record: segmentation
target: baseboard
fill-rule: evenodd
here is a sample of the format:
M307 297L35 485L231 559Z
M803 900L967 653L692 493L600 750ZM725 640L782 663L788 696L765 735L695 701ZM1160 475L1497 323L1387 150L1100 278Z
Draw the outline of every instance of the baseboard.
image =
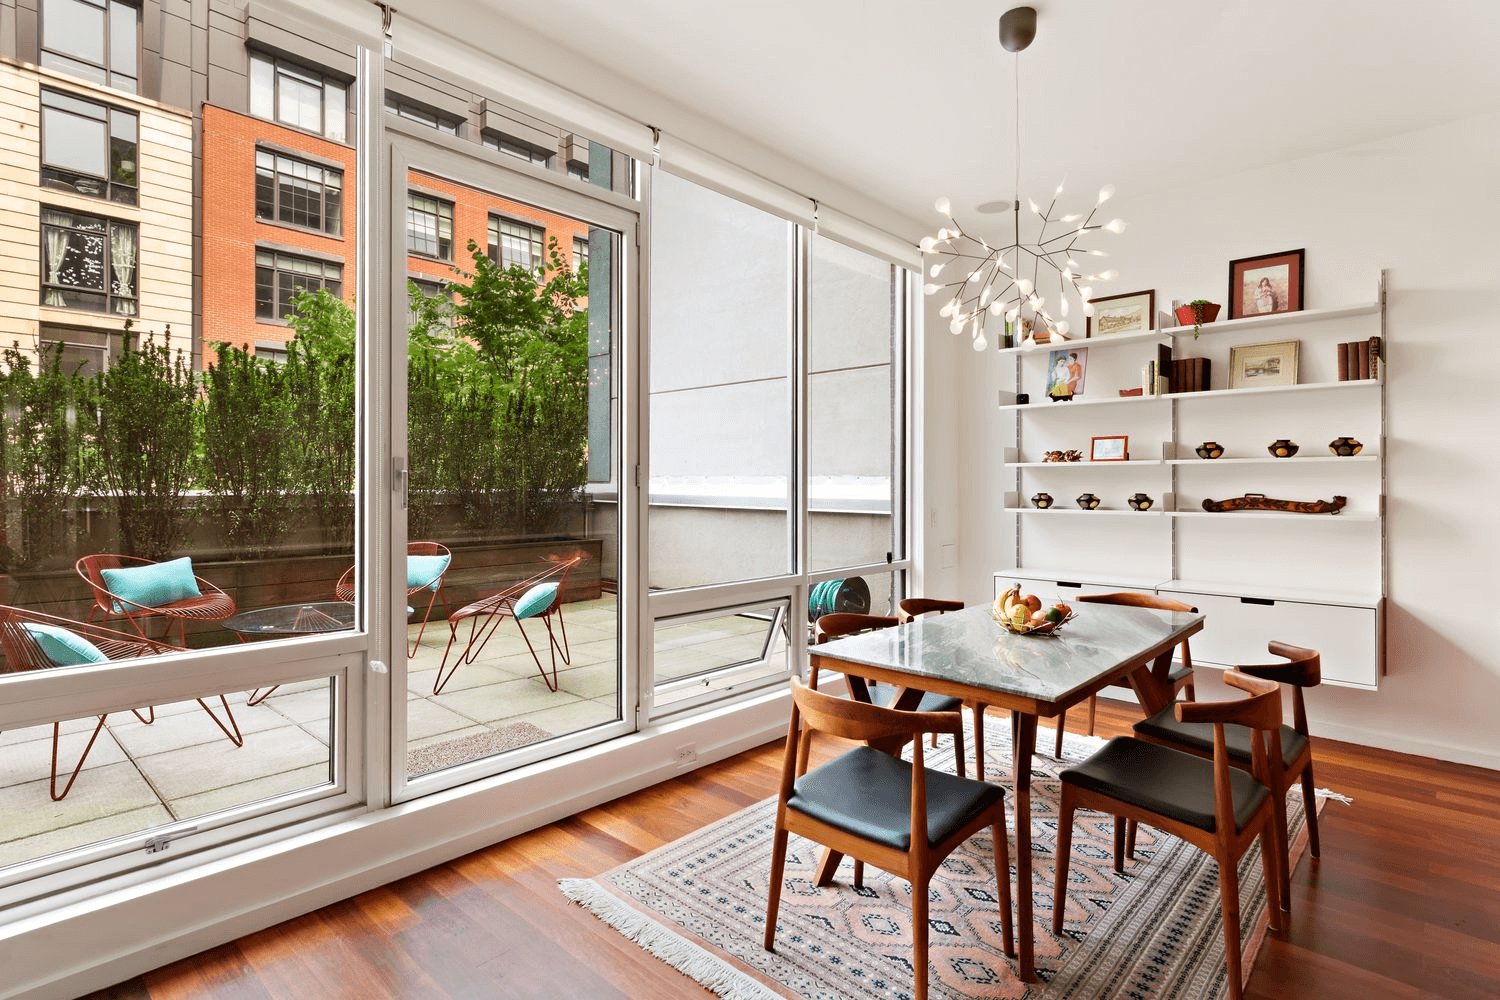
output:
M788 697L784 691L729 709L705 714L578 753L550 768L503 775L388 809L370 813L180 871L145 884L111 889L100 885L98 896L0 929L0 997L4 1000L63 1000L92 992L445 862L691 770L675 763L672 749L687 738L697 743L699 767L784 736ZM503 815L506 819L486 825L474 818ZM571 786L568 796L556 798L556 788ZM67 942L89 941L87 950ZM553 790L538 800L537 789Z
M1321 737L1362 746L1448 762L1475 766L1500 771L1500 752L1411 737L1404 733L1375 732L1362 728L1326 722L1314 719L1310 723L1310 729L1314 737Z

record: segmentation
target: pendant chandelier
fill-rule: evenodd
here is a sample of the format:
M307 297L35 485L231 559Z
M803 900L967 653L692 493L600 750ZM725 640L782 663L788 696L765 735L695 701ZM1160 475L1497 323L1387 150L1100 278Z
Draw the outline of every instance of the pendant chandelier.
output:
M1000 17L1000 42L1005 49L1015 54L1016 129L1015 200L982 205L979 211L1011 211L1013 217L1012 242L999 246L963 229L953 216L950 199L940 196L934 206L948 224L919 242L923 254L938 258L928 266L925 294L952 293L940 311L955 336L968 330L975 351L987 349L986 328L1010 334L1015 346L1036 343L1038 331L1046 331L1048 340L1064 340L1070 336L1069 295L1077 297L1083 315L1092 316L1093 282L1112 280L1116 272L1084 273L1076 258L1108 256L1103 251L1082 245L1101 231L1122 233L1126 223L1117 218L1103 224L1093 221L1115 190L1107 185L1099 191L1097 202L1088 213L1062 214L1057 205L1064 188L1059 183L1045 209L1032 199L1026 201L1040 227L1027 242L1021 236L1019 54L1035 37L1036 13L1032 7L1016 7ZM945 271L962 276L942 283Z

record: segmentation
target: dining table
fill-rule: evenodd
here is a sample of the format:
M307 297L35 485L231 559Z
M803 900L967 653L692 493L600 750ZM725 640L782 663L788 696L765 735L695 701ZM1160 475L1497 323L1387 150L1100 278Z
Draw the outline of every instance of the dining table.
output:
M892 685L900 689L890 707L912 711L924 692L958 697L982 713L988 706L1011 711L1015 832L1016 893L1019 973L1024 981L1035 981L1032 906L1031 762L1039 718L1055 718L1109 685L1127 683L1149 715L1168 705L1174 696L1168 676L1175 646L1203 628L1204 615L1100 604L1077 605L1073 618L1049 634L1014 634L995 619L988 604L940 615L923 615L906 624L839 638L810 648L810 683L815 686L823 670ZM843 856L829 849L816 872L818 885L830 884ZM983 745L975 741L976 777L983 777ZM851 692L865 689L864 684L850 684ZM881 748L899 754L900 747Z

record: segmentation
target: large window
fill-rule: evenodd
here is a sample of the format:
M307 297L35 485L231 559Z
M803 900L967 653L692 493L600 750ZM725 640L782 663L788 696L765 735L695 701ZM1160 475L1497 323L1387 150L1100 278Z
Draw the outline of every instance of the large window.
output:
M136 225L45 207L41 210L42 301L43 305L133 316L137 313L136 275L138 238Z
M324 136L336 142L345 142L346 129L347 84L316 72L258 53L252 53L250 59L250 108L253 115Z
M261 319L284 319L293 312L292 300L299 290L315 291L325 288L338 297L342 292L342 264L267 250L258 250L256 254L256 318Z
M545 230L541 227L515 220L492 215L489 220L489 237L488 254L490 259L506 267L520 266L530 270L541 269L544 264L544 252Z
M387 93L385 100L385 109L405 119L417 122L445 133L456 136L460 134L462 120L456 116L445 113L400 96Z
M41 0L41 63L45 67L93 82L133 93L138 90L139 5L118 0Z
M137 203L138 170L137 119L135 114L60 92L43 89L41 93L42 157L40 179L44 186L128 204Z
M573 268L575 272L581 271L587 264L589 259L589 239L584 237L574 237L573 246Z
M408 197L407 220L407 250L412 253L444 260L452 260L453 212L453 203L411 192Z
M109 346L110 334L100 331L62 327L42 326L39 339L44 356L50 357L52 352L60 350L61 367L64 372L87 377L95 374L107 366L110 356Z
M342 205L342 171L265 150L258 150L256 154L256 218L311 229L335 236L341 233Z

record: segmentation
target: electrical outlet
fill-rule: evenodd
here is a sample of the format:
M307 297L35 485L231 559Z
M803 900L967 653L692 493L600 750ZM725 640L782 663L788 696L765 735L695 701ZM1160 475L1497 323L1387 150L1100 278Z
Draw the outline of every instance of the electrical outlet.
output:
M690 743L676 748L674 756L674 762L680 766L696 762L697 758L696 745Z

